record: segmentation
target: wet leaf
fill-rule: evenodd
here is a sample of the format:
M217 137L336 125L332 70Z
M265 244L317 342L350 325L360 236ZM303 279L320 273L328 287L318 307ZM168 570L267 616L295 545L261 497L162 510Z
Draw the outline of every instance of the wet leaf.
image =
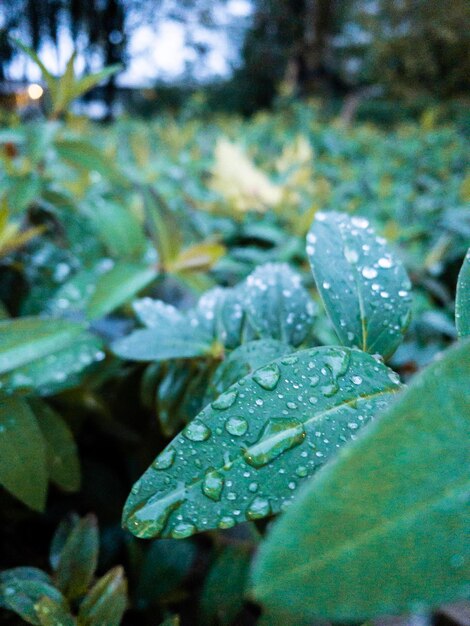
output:
M40 511L44 509L47 491L46 446L43 436L33 413L25 400L19 397L10 397L0 396L0 484L16 497L33 509Z
M242 521L262 518L278 512L289 504L300 485L381 409L385 406L400 388L397 375L372 357L359 351L342 348L319 348L285 356L244 378L221 395L192 420L158 457L133 488L124 509L124 523L138 537L169 536L180 538L211 528L226 528Z
M411 385L384 414L350 445L308 485L284 517L279 520L262 549L254 571L254 590L257 598L272 609L278 608L304 618L322 617L340 622L351 621L359 622L382 614L395 615L404 612L423 612L429 608L467 596L469 575L469 510L468 443L470 432L470 386L470 344L468 339L416 376Z
M76 523L69 534L59 557L54 579L58 587L68 599L72 600L80 597L86 592L91 582L96 569L98 556L99 544L97 521L93 515L87 515Z
M250 322L261 338L272 338L297 347L305 340L311 329L315 312L315 305L306 290L302 287L300 276L292 270L285 264L268 263L258 268L249 275L244 285L242 294L244 305Z
M117 566L100 578L81 603L78 620L80 626L119 626L123 615L127 606L127 581L122 567Z
M459 337L470 335L470 248L468 250L458 277L456 300L456 308L455 317L457 329Z
M0 573L0 604L13 611L23 618L27 623L38 625L42 624L40 620L35 608L36 603L46 596L66 609L67 604L61 593L53 586L49 577L42 571L35 568L20 567L4 571Z
M77 448L71 431L62 417L47 404L38 398L30 399L30 405L36 417L45 442L46 450L47 468L49 479L65 491L73 492L78 490L80 486L80 465Z
M231 352L227 358L221 363L215 372L211 381L210 390L211 399L220 394L230 386L245 376L264 365L282 356L292 352L293 348L275 339L264 339L248 342L243 344Z
M116 341L112 344L112 349L115 354L123 359L138 361L156 361L180 358L191 358L210 354L212 342L211 337L202 329L193 329L183 320L184 324L176 320L174 324L157 327L150 329L140 329L123 338Z
M390 250L384 239L376 235L366 219L361 217L350 217L340 212L318 213L307 237L307 251L317 286L329 316L343 345L357 347L373 354L380 354L387 358L391 356L401 342L410 319L410 282L402 264Z
M62 320L53 320L36 317L24 317L22 318L0 321L0 373L4 373L43 357L47 356L68 346L84 331L84 325Z
M0 378L0 386L8 393L19 391L23 393L34 391L42 395L49 395L78 384L83 372L92 364L103 359L105 355L101 350L102 343L99 338L85 331L83 325L59 319L46 319L30 317L0 322L0 370L3 374Z

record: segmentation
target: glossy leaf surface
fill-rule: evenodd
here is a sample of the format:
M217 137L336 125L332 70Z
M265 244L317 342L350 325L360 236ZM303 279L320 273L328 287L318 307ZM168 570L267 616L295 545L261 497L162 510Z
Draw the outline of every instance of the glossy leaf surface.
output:
M250 274L243 286L243 300L250 322L261 338L273 338L294 346L300 345L306 338L310 330L315 312L315 305L308 293L301 284L300 276L285 264L268 263L258 268Z
M422 612L430 607L464 597L468 594L470 552L468 538L470 527L469 508L470 484L468 471L470 427L470 344L467 340L418 375L409 388L358 440L341 451L335 462L325 468L305 489L284 517L280 519L262 548L254 573L254 589L256 597L270 608L289 612L301 618L323 617L335 621L359 621L383 614L395 615L404 612Z
M185 325L176 325L150 329L136 330L128 336L113 342L112 349L115 354L123 359L139 361L154 361L178 358L192 358L209 354L211 349L211 338L205 333L195 331Z
M59 319L45 319L33 317L28 317L0 322L0 333L3 331L0 341L0 368L4 373L0 377L0 387L8 393L19 391L23 393L35 391L42 395L55 393L76 384L88 366L103 359L105 355L101 350L102 342L97 336L85 331L83 325Z
M470 248L467 253L458 277L456 297L456 305L455 319L458 333L460 337L462 337L470 335Z
M410 281L402 264L391 251L383 238L376 236L367 219L360 217L350 217L340 212L318 213L307 237L307 252L318 289L337 334L343 345L357 347L373 354L381 354L386 358L391 356L401 342L410 319Z
M139 537L168 536L181 538L206 529L231 527L238 522L262 518L278 512L288 505L301 484L310 476L390 400L399 389L399 382L396 374L369 355L355 350L331 347L306 350L281 358L256 371L231 387L194 418L158 457L133 488L124 509L124 524Z

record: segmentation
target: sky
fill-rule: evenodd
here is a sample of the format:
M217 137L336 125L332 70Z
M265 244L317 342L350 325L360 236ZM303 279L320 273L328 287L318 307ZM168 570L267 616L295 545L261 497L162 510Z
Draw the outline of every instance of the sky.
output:
M174 20L167 19L160 22L158 26L148 25L139 25L133 28L128 44L129 63L126 71L119 75L117 82L121 85L139 87L151 86L157 79L175 80L184 73L187 63L197 62L197 55L193 48L185 44L185 25ZM215 16L218 26L216 30L204 28L198 25L193 27L193 36L198 42L207 44L208 51L203 64L194 63L193 77L202 81L219 76L224 77L230 75L232 67L236 64L239 50L233 44L233 30L248 22L252 11L251 0L229 0L224 6L218 6ZM62 29L58 51L50 44L46 44L41 48L39 55L48 68L55 74L63 71L66 60L71 55L73 46L68 30ZM25 75L29 81L38 81L41 75L34 64L21 55L10 64L9 73L11 79L20 79ZM80 73L85 63L78 55L76 68ZM96 58L96 67L91 69L100 69L100 60Z

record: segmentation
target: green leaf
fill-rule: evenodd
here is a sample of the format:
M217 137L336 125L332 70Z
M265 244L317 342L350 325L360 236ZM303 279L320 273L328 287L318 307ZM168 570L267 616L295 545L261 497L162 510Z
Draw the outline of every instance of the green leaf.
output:
M81 211L91 223L98 237L103 243L110 255L121 260L139 260L145 252L147 241L143 227L130 209L124 205L102 197L98 197L82 203Z
M130 300L140 291L149 285L157 277L157 271L146 264L139 264L124 262L118 262L110 271L101 275L96 282L95 289L87 306L87 314L90 319L95 319L106 315Z
M53 99L53 114L57 115L61 113L66 109L67 105L70 101L70 96L74 81L75 78L74 65L76 57L76 51L73 52L67 62L65 70L63 74L57 81L57 91Z
M44 509L47 492L46 448L43 436L34 415L25 400L21 398L0 396L0 484L16 497L32 509L40 511Z
M68 599L73 600L83 595L87 590L93 578L97 564L99 545L98 528L95 516L90 514L78 521L71 531L62 549L55 574L55 581L58 587Z
M341 343L347 346L355 346L373 354L380 354L387 358L391 356L401 342L410 318L410 282L402 263L392 254L383 238L377 237L366 219L359 217L350 217L343 213L330 212L317 214L307 238L307 251L318 290Z
M470 248L468 250L458 277L456 297L456 306L455 317L456 325L459 337L464 337L470 335Z
M49 560L52 570L55 571L59 565L61 553L69 536L73 529L77 524L80 518L77 514L73 513L68 515L61 521L54 534L50 547Z
M30 405L36 417L44 439L46 447L47 468L50 480L66 492L76 492L80 487L80 465L77 448L71 431L62 417L47 404L38 398L30 399Z
M379 615L418 612L466 596L468 589L470 553L468 539L470 528L468 501L470 490L468 470L468 444L470 432L470 341L466 342L446 352L444 357L416 376L411 385L383 415L349 446L307 486L291 508L275 527L261 550L254 572L254 591L256 597L270 608L285 610L300 617L321 617L335 621L359 621Z
M123 568L118 566L111 570L98 581L81 603L79 614L79 622L80 626L119 626L123 615L127 606L127 583Z
M294 348L274 339L263 339L248 342L243 344L231 352L227 358L221 363L215 372L210 385L210 400L220 394L233 384L248 374L274 360L292 352Z
M53 586L49 577L43 572L35 568L18 567L0 573L0 603L10 610L15 612L27 622L31 624L40 625L41 622L35 609L37 602L46 597L54 601L66 609L67 604L61 593Z
M71 92L71 100L72 100L84 94L98 84L118 72L122 69L122 65L118 64L114 64L106 67L103 69L93 74L89 74L74 82Z
M39 620L40 626L76 626L76 623L68 608L50 597L44 596L35 604L34 608Z
M298 346L305 340L311 329L315 312L315 305L306 290L302 287L300 276L289 268L286 264L267 263L257 269L249 275L243 287L242 295L250 323L258 333L260 338L273 338L294 346Z
M244 593L247 582L249 567L251 560L251 551L245 546L234 545L225 547L213 564L206 578L200 599L201 613L201 622L206 626L214 625L231 626L244 604Z
M48 395L76 385L86 368L95 362L103 359L105 355L101 350L102 341L96 336L84 331L84 325L58 319L47 319L32 317L26 317L13 320L0 321L0 371L4 372L0 379L0 387L8 393L19 391L23 393L34 391L43 395Z
M139 537L168 536L179 538L210 528L226 528L243 521L261 518L277 513L289 504L298 488L364 424L386 405L400 388L397 375L371 356L356 350L329 347L303 351L279 359L244 378L209 405L171 442L134 486L124 509L123 521L130 530Z
M55 140L55 145L58 156L67 163L86 172L95 171L115 184L121 186L126 186L128 182L126 177L102 151L89 142L84 140L60 138Z
M54 320L35 317L24 317L16 319L0 321L0 373L4 373L31 362L54 353L66 347L84 331L84 325L62 320Z
M157 328L137 330L127 336L112 343L112 351L118 356L123 359L139 361L158 361L177 358L190 358L209 355L211 351L212 339L203 329L199 328L192 329L187 323L185 319L180 320L177 318L172 325L164 325Z

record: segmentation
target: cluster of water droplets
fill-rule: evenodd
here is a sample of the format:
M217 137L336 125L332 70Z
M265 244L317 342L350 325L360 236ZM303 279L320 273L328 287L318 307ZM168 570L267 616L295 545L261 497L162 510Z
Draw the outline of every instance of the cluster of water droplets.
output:
M300 276L284 264L269 263L259 267L235 288L214 288L202 295L195 307L187 311L181 311L172 306L161 301L148 298L137 300L134 304L134 309L139 320L148 328L160 332L166 328L179 329L188 337L192 332L195 338L223 344L226 348L233 349L250 340L269 338L281 340L290 345L297 346L304 340L310 330L316 310L315 305L306 290L302 287ZM125 338L119 342L121 349L125 344Z
M307 236L307 250L318 285L331 317L337 324L339 333L345 343L378 352L391 346L390 353L398 345L408 324L410 315L410 281L403 266L388 249L385 239L376 235L368 220L362 217L333 213L317 213L313 227Z
M51 343L40 345L33 338L29 339L27 331L25 332L24 345L18 347L18 355L21 351L21 358L13 362L8 357L8 352L0 358L0 369L3 373L0 377L0 390L6 393L22 392L24 393L33 391L46 395L54 393L68 385L72 385L77 382L77 376L91 364L101 361L105 358L105 354L101 349L101 343L99 339L85 332L81 334L74 333L67 336L66 330L62 335L56 334L56 346L54 342L54 327L64 321L51 320L47 323L51 328ZM16 320L4 322L8 325L17 324ZM34 322L36 318L23 318L22 322L30 320ZM40 328L36 339L40 342Z
M259 519L288 507L299 485L319 467L346 441L354 437L357 430L386 405L399 384L391 371L371 356L341 348L320 348L289 355L259 369L233 386L203 410L163 452L134 487L125 510L125 521L130 530L139 536L146 537L158 535L181 537L213 527L228 528L241 521Z

